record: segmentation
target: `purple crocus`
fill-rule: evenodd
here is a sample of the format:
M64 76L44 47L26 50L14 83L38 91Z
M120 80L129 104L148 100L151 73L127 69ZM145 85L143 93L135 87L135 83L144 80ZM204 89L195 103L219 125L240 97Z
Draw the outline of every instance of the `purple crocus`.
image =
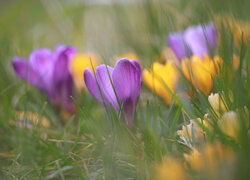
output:
M84 80L87 88L92 95L97 101L108 109L111 104L118 114L121 103L123 103L123 111L125 119L127 126L131 129L133 124L135 108L136 102L141 90L141 69L139 64L136 60L131 61L127 59L120 59L116 64L114 68L107 66L107 67L103 64L97 67L95 71L96 79L92 73L87 67L84 72ZM115 93L117 94L119 102L118 103ZM112 86L111 81L113 82L114 90ZM110 75L109 79L108 71Z
M66 110L70 113L74 113L75 109L74 103L72 102L71 97L73 94L73 81L69 69L69 65L70 61L73 57L76 52L75 48L68 46L58 45L53 53L50 49L44 48L35 50L29 55L28 61L22 58L18 57L13 57L12 63L14 70L18 77L26 81L30 84L36 87L47 94L49 99L52 104L58 111L62 110Z
M216 48L217 40L217 33L215 25L212 23L203 26L201 25L190 27L184 31L180 31L175 33L171 33L168 38L168 44L171 48L179 60L181 60L185 57L189 57L192 55L196 55L201 57L202 59L204 56L204 54L209 54L210 50L214 50Z

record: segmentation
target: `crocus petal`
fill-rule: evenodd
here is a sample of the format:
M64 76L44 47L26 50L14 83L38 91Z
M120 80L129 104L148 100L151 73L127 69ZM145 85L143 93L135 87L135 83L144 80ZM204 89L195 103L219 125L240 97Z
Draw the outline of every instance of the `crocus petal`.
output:
M29 63L32 68L37 70L40 75L43 76L50 76L51 71L52 73L53 61L54 61L53 54L49 49L43 48L44 49L39 49L32 52L29 57Z
M27 61L24 59L18 57L14 57L12 61L12 65L16 74L17 74L19 78L24 79L26 78L27 74Z
M56 85L62 83L67 77L70 74L69 69L69 62L70 60L68 56L67 51L69 49L65 48L59 55L58 53L58 56L55 61L55 65L54 65L55 67L53 73L53 84Z
M100 88L102 92L105 103L107 103L108 107L111 104L117 112L119 110L119 106L115 95L114 90L111 83L112 79L110 81L110 76L111 78L112 78L113 70L113 68L109 66L108 65L109 76L107 70L106 66L104 65L101 65L96 68L96 75L97 81L99 84Z
M212 23L208 24L207 27L206 25L204 29L205 33L205 36L207 40L208 44L210 48L215 49L217 44L217 38L218 40L217 31L215 25Z
M17 74L19 78L25 80L30 84L31 84L36 87L40 89L41 90L46 91L46 88L44 88L44 85L40 75L38 71L34 70L33 67L28 64L28 61L25 60L21 58L17 57L15 57L14 59L13 57L12 63L15 73Z
M56 46L55 51L55 55L56 57L61 56L59 55L63 52L70 60L74 57L76 53L76 49L72 46L65 46L60 44Z
M214 49L216 45L217 36L215 26L212 24L209 25L204 27L200 25L195 27L191 27L185 31L184 37L185 41L190 48L193 54L201 57L202 59L204 56L204 54L210 54L209 48Z
M171 33L169 36L168 40L168 44L171 48L179 60L181 60L185 57L191 56L190 55L190 49L186 46L184 41L182 32L178 32L176 33Z
M96 82L96 80L94 76L90 70L91 69L87 68L84 71L84 78L85 84L87 88L93 97L101 104L103 104L102 101L102 100L98 86Z
M117 62L117 63L114 69L114 71L112 77L114 86L118 97L120 102L124 101L124 106L123 106L126 123L127 123L128 127L131 127L132 125L133 120L136 101L140 93L141 87L141 70L139 65L136 61L132 61L132 62L127 59L122 59Z

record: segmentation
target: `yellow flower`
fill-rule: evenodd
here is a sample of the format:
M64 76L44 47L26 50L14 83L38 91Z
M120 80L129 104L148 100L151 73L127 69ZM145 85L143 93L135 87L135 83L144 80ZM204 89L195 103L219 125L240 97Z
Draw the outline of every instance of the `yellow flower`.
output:
M238 135L240 131L241 127L240 121L236 112L232 111L230 111L225 113L224 113L222 117L219 121L218 124L221 129L223 133L231 137L236 140L237 140L239 136Z
M207 123L204 119L203 121L199 118L197 118L195 122L195 120L190 120L190 124L186 125L187 126L183 125L182 128L182 130L178 130L177 133L184 142L188 142L198 144L204 144L205 140L205 133L201 127L197 124L197 121L201 123L206 127L207 125ZM194 143L193 141L194 139Z
M156 175L155 179L158 180L182 180L187 179L187 175L186 174L183 163L177 159L170 157L166 158L165 158L161 164L156 167Z
M192 169L198 172L203 172L210 173L210 175L214 175L219 172L221 166L224 165L228 164L232 164L234 159L234 154L232 149L228 147L225 147L218 143L214 143L216 144L206 144L201 151L198 151L194 149L190 154L185 154L184 156L187 161Z
M220 113L221 112L227 112L227 111L226 107L224 103L225 103L225 100L222 99L224 98L220 97L224 95L223 94L222 92L221 96L217 93L213 94L214 93L211 93L208 98L208 100L210 104L214 110L217 114L218 116Z
M157 62L153 63L152 69L143 71L143 79L146 85L151 91L155 93L163 99L167 105L170 105L172 101L172 96L169 90L173 92L175 92L178 79L179 79L179 74L178 70L173 63L167 62L166 61L165 65L164 65Z
M204 60L203 60L199 57L194 55L190 58L192 59L185 58L182 60L182 64L181 64L185 77L190 81L191 81L194 87L202 92L207 96L210 92L212 88L213 84L213 79L212 79L219 70L219 65L223 64L222 63L222 59L217 56L216 56L213 61L208 55L204 55Z
M88 53L90 54L85 53L87 54L76 54L72 61L71 60L71 65L70 67L76 89L80 92L83 88L86 89L84 81L84 71L87 67L88 68L92 71L92 68L90 60L91 59L94 68L94 70L98 63L98 59L96 55L94 54Z

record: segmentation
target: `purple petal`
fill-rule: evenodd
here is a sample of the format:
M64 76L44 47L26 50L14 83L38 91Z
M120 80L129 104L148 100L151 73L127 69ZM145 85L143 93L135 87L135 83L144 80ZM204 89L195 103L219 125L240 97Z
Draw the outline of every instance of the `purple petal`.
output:
M103 104L102 101L102 99L99 91L98 86L96 82L96 80L94 76L90 70L88 69L90 68L86 68L84 71L84 79L86 86L93 97L101 104Z
M114 108L118 113L119 107L114 91L114 90L110 81L109 74L112 79L113 69L113 68L109 66L106 66L108 67L109 75L108 74L107 69L105 65L103 64L96 68L96 75L97 81L99 85L102 92L102 93L105 103L107 103L108 107L111 103L112 104Z
M22 79L26 79L27 75L27 61L24 59L18 57L14 57L12 61L12 65L15 72L18 76L18 77Z
M127 59L122 59L117 62L117 63L114 69L112 77L114 86L118 96L120 102L124 101L124 112L126 123L131 126L133 119L136 101L140 93L141 87L141 70L139 65L136 61L132 61L132 62Z
M182 32L178 32L176 33L171 33L168 38L168 44L171 48L175 54L178 59L181 60L185 57L189 56L190 54L190 50L186 45L184 41Z
M70 75L69 66L69 62L70 60L68 55L67 52L68 49L66 48L59 54L58 55L56 60L55 58L55 62L53 72L53 84L56 85L61 83Z
M215 25L212 23L208 24L207 27L206 25L204 29L205 31L205 36L207 40L208 44L209 45L211 49L215 49L217 44L217 38L218 40L217 31Z
M56 59L59 55L60 56L61 53L64 52L70 60L73 58L77 51L76 50L73 46L66 46L66 47L63 45L60 44L56 46L55 51L55 55Z
M31 84L36 87L44 91L48 90L44 87L44 83L42 79L42 78L39 73L30 66L31 65L27 63L29 62L21 58L17 57L15 57L14 59L13 57L12 64L14 69L19 78L25 80L30 84Z
M30 54L29 59L29 63L31 67L37 71L40 76L45 77L47 77L51 75L50 73L52 72L54 63L54 58L53 53L48 49L44 48L42 49L35 50Z
M60 110L61 108L66 110L69 112L73 113L75 110L75 106L71 98L73 95L73 81L71 76L69 74L62 83L58 84L49 90L48 95L51 103L56 109Z
M211 25L203 27L200 25L195 27L191 27L186 30L184 35L185 41L190 48L193 54L196 55L197 55L203 58L204 54L210 54L209 51L209 45L211 48L215 48L216 44L217 36L215 28L211 23Z

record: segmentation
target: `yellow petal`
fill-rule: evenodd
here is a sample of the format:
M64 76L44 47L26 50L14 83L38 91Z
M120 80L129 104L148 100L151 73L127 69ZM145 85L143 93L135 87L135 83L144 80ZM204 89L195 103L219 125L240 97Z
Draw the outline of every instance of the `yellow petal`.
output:
M164 100L166 104L170 105L172 101L172 96L168 89L168 87L170 91L174 92L176 87L175 87L177 83L179 77L179 73L172 63L167 63L164 65L161 64L157 62L156 61L153 65L151 70L144 70L143 73L143 79L146 85L151 91L155 93L159 96Z
M85 53L87 54L76 54L72 61L71 60L71 65L70 67L74 82L74 83L76 87L79 92L84 88L86 89L86 87L84 81L84 71L87 67L88 68L92 71L92 68L90 60L91 59L94 68L96 67L98 63L98 59L96 55L95 54L87 53L89 54Z

